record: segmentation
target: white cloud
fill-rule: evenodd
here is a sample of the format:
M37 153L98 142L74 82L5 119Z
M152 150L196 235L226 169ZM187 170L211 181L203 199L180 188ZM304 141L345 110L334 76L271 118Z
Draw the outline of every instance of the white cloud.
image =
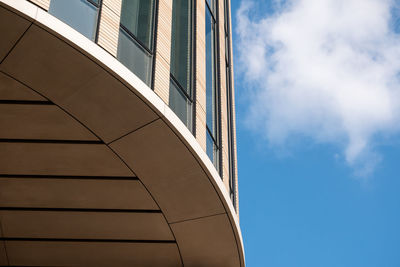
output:
M390 0L298 0L276 1L277 13L259 18L258 6L249 1L244 1L237 14L236 32L239 38L239 62L237 66L248 84L252 84L252 100L248 118L252 124L257 125L273 145L285 145L290 137L297 135L311 137L316 143L333 143L343 146L343 154L348 164L363 169L356 171L365 172L372 171L380 156L374 151L373 146L377 138L395 133L399 130L400 122L400 38L391 25L394 2Z

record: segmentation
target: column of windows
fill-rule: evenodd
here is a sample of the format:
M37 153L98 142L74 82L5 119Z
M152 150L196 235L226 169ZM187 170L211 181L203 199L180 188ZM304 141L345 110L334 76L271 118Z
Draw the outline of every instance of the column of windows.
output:
M220 134L219 125L219 89L217 77L217 32L216 1L212 0L206 0L206 14L205 18L206 34L206 104L206 150L207 154L219 172L220 166L220 143L219 139Z
M193 94L193 52L193 2L190 0L173 0L172 22L171 45L170 78L169 106L186 125L189 130L193 130L192 123L193 119L193 105L194 101Z
M224 0L224 15L225 47L225 62L226 78L227 100L227 104L228 142L228 152L229 174L229 189L230 197L232 201L234 206L236 207L236 198L235 194L236 192L235 188L236 184L236 179L235 181L236 174L234 150L233 121L233 103L232 99L233 99L232 85L231 81L232 79L231 62L230 39L230 28L229 5L229 0Z

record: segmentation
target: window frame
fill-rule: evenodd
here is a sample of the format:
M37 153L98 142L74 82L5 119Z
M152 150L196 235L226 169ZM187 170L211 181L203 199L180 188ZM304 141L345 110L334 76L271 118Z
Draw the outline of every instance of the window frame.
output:
M94 42L97 44L98 43L99 33L100 24L102 8L103 4L103 0L99 0L99 3L97 4L91 0L86 0L98 8L98 15L96 29L95 38Z

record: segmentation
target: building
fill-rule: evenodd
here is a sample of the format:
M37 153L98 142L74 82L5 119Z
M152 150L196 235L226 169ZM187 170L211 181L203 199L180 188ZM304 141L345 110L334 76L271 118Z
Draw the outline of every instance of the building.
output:
M236 151L229 0L0 0L0 249L0 266L244 266L244 253L238 218L238 201Z

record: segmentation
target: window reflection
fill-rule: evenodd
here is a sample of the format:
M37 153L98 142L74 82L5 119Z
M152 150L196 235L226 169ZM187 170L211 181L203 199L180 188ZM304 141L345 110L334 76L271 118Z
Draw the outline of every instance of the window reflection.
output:
M218 170L219 170L219 134L218 117L219 119L218 107L219 101L218 86L216 78L217 76L217 67L216 60L217 56L216 43L216 22L215 15L209 5L206 6L206 27L205 31L206 35L206 102L206 120L207 142L206 144L207 148L207 154ZM209 1L212 6L215 1Z
M186 124L188 128L191 128L191 121L192 103L177 85L175 81L171 78L170 84L169 105L170 107L182 121Z
M186 125L192 131L192 104L193 100L192 83L192 66L191 62L192 58L192 1L188 0L173 0L172 26L171 41L171 63L170 68L171 80L170 87L169 104L171 108Z
M151 81L153 55L154 15L154 0L123 0L122 3L120 29L117 56L118 60L128 68L150 87Z
M98 19L99 3L98 1L76 0L53 0L50 2L49 13L58 18L70 26L78 31L85 36L93 41L95 40L96 36L97 23Z

